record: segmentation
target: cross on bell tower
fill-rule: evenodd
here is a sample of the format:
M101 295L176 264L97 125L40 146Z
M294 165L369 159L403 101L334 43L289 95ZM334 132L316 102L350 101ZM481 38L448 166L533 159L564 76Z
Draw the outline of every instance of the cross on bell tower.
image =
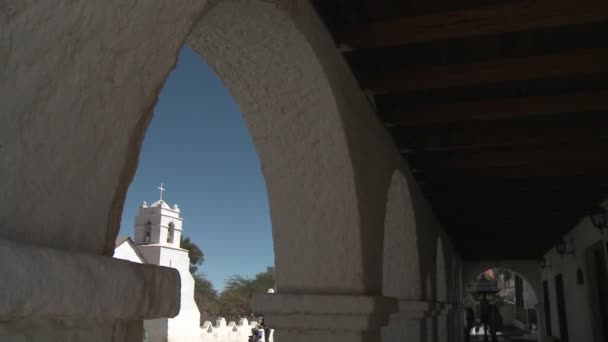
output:
M161 190L160 191L160 201L162 201L163 194L163 190L164 191L167 189L163 188L163 182L161 182L159 187L157 189Z

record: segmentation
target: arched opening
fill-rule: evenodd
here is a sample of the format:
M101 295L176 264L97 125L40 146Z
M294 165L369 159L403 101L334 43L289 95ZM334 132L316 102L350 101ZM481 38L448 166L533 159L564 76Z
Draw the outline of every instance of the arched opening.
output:
M175 226L173 222L171 222L170 224L169 222L167 237L167 243L173 243L174 241L175 230Z
M393 174L388 192L385 216L384 240L383 275L383 295L404 300L416 300L421 299L421 283L419 267L418 244L415 215L413 209L407 181L401 172L397 170Z
M275 4L263 1L224 1L209 9L186 39L186 47L202 58L219 78L238 106L258 156L268 195L274 245L277 291L300 292L302 288L317 289L321 294L339 291L363 293L369 284L368 269L360 271L361 265L368 266L372 264L362 262L361 237L358 233L358 210L352 171L342 166L351 164L338 108L324 70L306 37L298 29L286 11ZM345 252L337 258L335 253L336 237L340 235ZM246 234L229 235L233 241L249 241ZM335 203L340 203L340 215L335 215ZM192 211L180 203L184 215ZM326 153L326 148L331 148L333 153ZM375 267L372 272L380 274Z
M433 285L431 272L427 272L425 279L426 279L425 284L425 293L426 291L425 299L429 302L436 301L434 296L433 291L434 286ZM434 342L434 331L436 330L434 327L434 317L427 317L425 321L426 328L425 337L427 342Z
M436 297L437 302L444 303L448 303L448 292L447 275L445 253L441 237L438 237L437 242L435 258L436 288ZM447 342L448 338L448 325L446 314L440 314L436 320L437 328L436 330L438 342Z
M471 335L483 336L484 334L491 335L494 328L497 335L506 338L539 340L538 296L535 288L522 274L509 268L493 267L479 273L472 278L467 279L468 283L465 284L465 294L464 303L469 316L473 315L474 321L473 327L470 331Z
M15 82L16 87L36 85L7 106L17 114L26 113L25 119L13 122L20 132L34 132L20 143L8 147L8 156L19 160L23 173L12 178L5 196L16 199L6 209L10 214L5 225L13 227L3 236L35 245L94 255L112 255L127 190L135 173L140 147L159 92L184 42L204 59L222 80L239 105L257 150L269 197L277 272L277 292L298 296L309 292L317 299L326 295L367 296L381 291L381 235L370 231L372 224L382 220L365 220L360 217L363 206L358 200L371 186L362 186L370 169L389 172L390 167L373 165L355 175L350 149L352 144L366 145L368 137L378 141L388 138L383 135L376 139L375 132L358 134L358 127L377 125L355 81L333 43L308 2L227 0L178 4L129 3L118 20L108 20L116 9L109 5L89 6L67 3L63 6L28 5L20 20L48 12L52 19L65 15L66 26L59 25L61 20L42 20L44 29L33 31L12 24L9 38L20 37L40 43L40 47L20 47L16 56L27 55L32 68L17 68L8 76L19 76L28 82ZM105 311L109 327L115 319L132 320L135 331L139 319L174 312L179 292L163 303L152 295L161 287L144 287L150 292L140 298L131 295L122 315ZM167 243L154 232L166 226L166 222L151 221L149 245ZM134 267L151 271L132 280L142 286L161 273L162 268ZM34 140L45 142L23 159L23 148ZM384 164L392 164L385 155L392 157L393 147L382 143ZM58 113L56 127L43 129L51 113ZM30 50L44 51L48 48L54 58L30 54ZM357 152L357 164L365 164L364 153ZM46 44L55 37L63 37L62 44ZM123 322L118 322L117 333L124 333ZM176 212L175 208L165 208L161 203L160 209ZM28 215L38 207L40 215ZM345 133L345 126L349 128L350 142ZM170 277L169 284L174 284L177 277ZM342 249L336 254L337 241ZM310 26L304 33L299 27Z
M147 243L151 243L152 225L150 221L149 220L146 224L144 242Z
M181 273L181 304L178 316L143 321L148 341L158 341L168 338L188 341L202 333L236 335L245 331L259 318L250 302L254 294L267 292L269 288L274 288L274 257L267 194L257 155L239 109L222 82L195 52L187 46L181 49L175 69L171 72L161 92L142 145L137 172L126 198L119 241L123 240L122 236L132 236L134 253L126 255L137 258L139 252L143 257L138 262L175 268ZM140 222L145 222L145 240L143 246L137 238ZM244 319L249 321L232 333L231 321L237 323ZM155 201L150 205L138 205L143 200Z
M383 296L396 298L401 302L421 300L422 294L421 278L419 268L418 244L415 215L407 181L400 169L393 172L387 194L384 225L383 281L382 288ZM400 320L398 313L389 321L389 325L382 330L382 341L419 340L424 333L422 322L405 319Z

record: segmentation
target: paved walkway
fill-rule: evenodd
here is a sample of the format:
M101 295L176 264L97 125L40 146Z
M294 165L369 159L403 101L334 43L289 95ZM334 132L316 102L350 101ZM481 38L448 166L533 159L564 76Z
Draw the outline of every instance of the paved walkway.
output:
M537 338L533 337L505 337L499 336L498 339L499 342L524 342L537 341ZM481 342L483 341L483 337L472 337L470 342ZM491 339L488 340L491 341Z
M502 336L498 336L498 341L501 342L525 342L538 341L538 338L535 336L507 336L509 337ZM483 336L472 336L471 338L471 342L482 342L484 341ZM488 338L488 341L491 341L491 338Z
M513 327L507 327L505 333L508 336L498 336L498 342L525 342L538 341L537 335L525 334L524 335L523 331ZM483 333L483 327L477 336L471 336L471 342L484 342ZM489 335L488 337L488 341L492 341Z

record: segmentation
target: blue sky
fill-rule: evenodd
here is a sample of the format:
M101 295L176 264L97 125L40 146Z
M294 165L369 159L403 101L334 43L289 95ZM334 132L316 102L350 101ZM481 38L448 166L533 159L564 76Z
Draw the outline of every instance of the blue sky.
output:
M162 181L166 190L162 198L172 205L178 203L184 219L183 234L190 237L205 252L205 262L200 269L212 282L217 290L221 290L227 277L234 274L251 276L274 264L274 258L266 188L255 149L239 110L224 85L205 63L188 47L181 49L176 68L171 73L161 93L143 143L136 175L130 187L124 207L120 234L133 236L133 221L139 204L143 201L150 203L159 198L158 186Z

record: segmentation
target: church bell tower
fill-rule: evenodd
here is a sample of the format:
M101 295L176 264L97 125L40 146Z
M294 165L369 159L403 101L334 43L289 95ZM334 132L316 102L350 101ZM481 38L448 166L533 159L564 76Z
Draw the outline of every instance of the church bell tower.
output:
M182 223L183 219L180 216L180 210L176 204L171 207L162 199L164 189L161 182L160 191L160 199L148 206L146 202L142 203L139 209L138 214L135 218L134 233L134 243L137 245L151 245L171 247L180 249L180 245L182 230Z
M178 315L172 318L160 318L143 321L149 342L176 341L200 341L200 312L194 300L194 280L189 270L190 262L187 250L180 248L183 222L180 211L177 205L170 206L163 199L163 183L159 187L161 199L149 205L145 202L139 207L134 226L134 244L147 263L176 269L180 273L181 285L180 310Z

